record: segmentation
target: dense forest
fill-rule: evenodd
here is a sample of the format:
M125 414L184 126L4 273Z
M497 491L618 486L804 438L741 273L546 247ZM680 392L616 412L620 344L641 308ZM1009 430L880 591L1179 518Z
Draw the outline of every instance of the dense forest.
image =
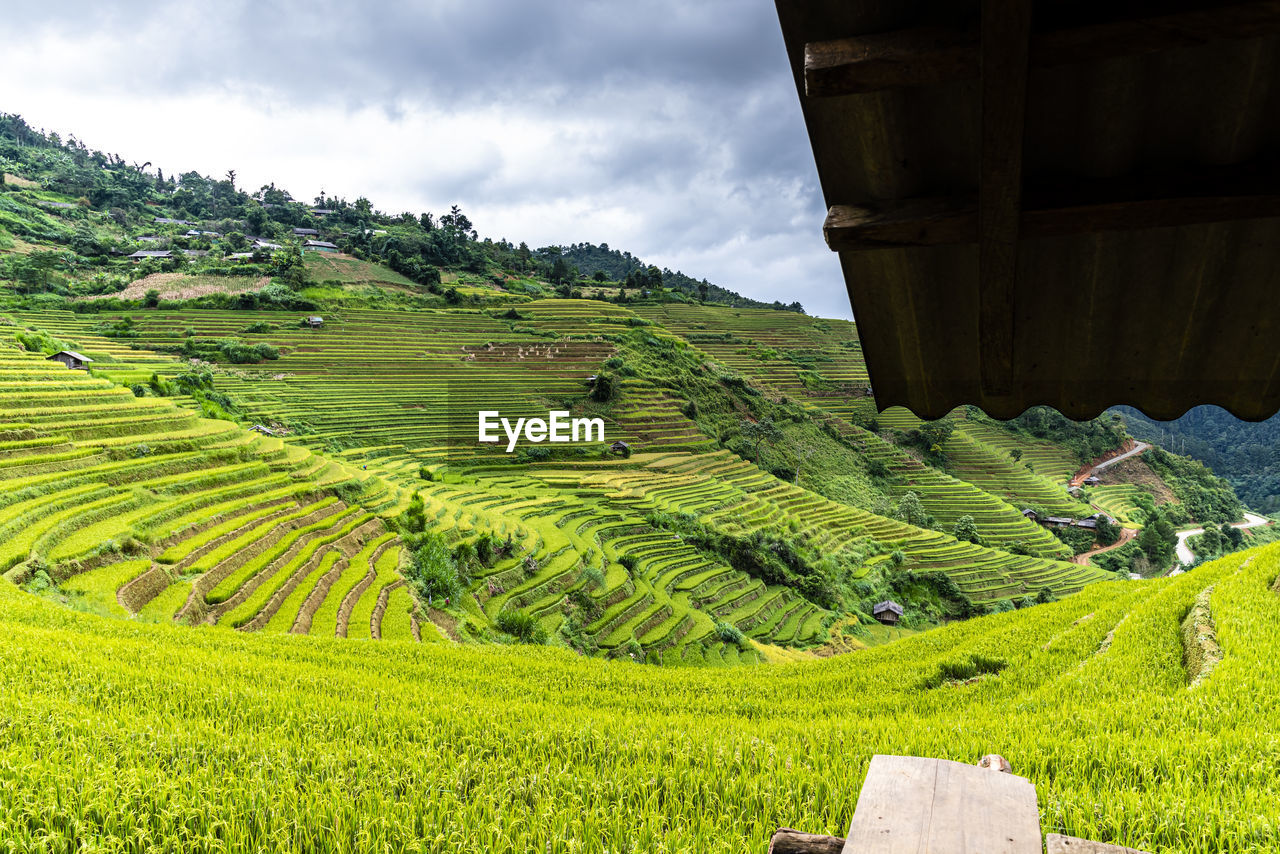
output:
M1232 485L1242 501L1248 506L1260 512L1269 514L1280 510L1280 416L1258 423L1242 421L1218 407L1202 406L1193 408L1176 420L1165 422L1154 421L1130 406L1121 406L1112 410L1122 414L1130 433L1140 439L1157 444L1175 453L1184 454L1202 462Z

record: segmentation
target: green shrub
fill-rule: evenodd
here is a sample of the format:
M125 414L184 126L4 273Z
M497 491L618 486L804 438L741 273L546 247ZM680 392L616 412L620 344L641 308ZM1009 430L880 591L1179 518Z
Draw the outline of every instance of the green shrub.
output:
M733 644L741 648L747 647L747 640L744 634L735 626L729 623L721 621L716 621L715 626L715 632L722 642Z
M546 643L547 635L545 630L534 616L526 612L518 610L509 610L499 613L493 622L498 630L515 638L524 643L541 644Z

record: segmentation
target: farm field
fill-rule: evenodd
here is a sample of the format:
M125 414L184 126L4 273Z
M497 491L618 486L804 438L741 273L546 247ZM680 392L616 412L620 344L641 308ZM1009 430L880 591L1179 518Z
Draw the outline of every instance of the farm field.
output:
M377 512L395 498L382 480L243 429L230 422L203 419L165 399L138 399L127 389L24 353L2 350L0 360L0 565L8 581L33 584L42 589L62 583L70 600L98 613L193 623L227 622L234 627L306 631L306 619L324 600L320 582L345 569L362 544L386 532ZM342 495L359 495L364 504L346 504ZM365 592L372 599L382 592L380 587ZM359 604L354 596L345 611Z
M690 668L652 668L580 658L565 650L384 641L380 644L132 623L71 611L7 585L0 586L0 714L5 718L0 834L16 850L181 850L596 851L634 850L761 851L778 825L843 834L872 752L941 756L967 762L996 749L1039 788L1042 828L1169 854L1270 851L1280 845L1275 746L1265 712L1280 700L1275 639L1280 636L1280 599L1272 588L1280 566L1278 546L1209 563L1173 580L1097 584L1057 604L970 620L835 659L722 672ZM1183 616L1206 590L1223 661L1199 683L1184 667Z

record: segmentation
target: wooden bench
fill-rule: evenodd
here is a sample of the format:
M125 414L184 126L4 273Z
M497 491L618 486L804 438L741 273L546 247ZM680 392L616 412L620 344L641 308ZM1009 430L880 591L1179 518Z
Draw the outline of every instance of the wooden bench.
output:
M770 845L770 854L1042 854L1045 849L1041 839L1037 798L1034 785L1027 779L987 768L939 759L877 755L872 758L846 839L782 830L775 833ZM1133 849L1053 834L1047 835L1048 854L1144 854ZM999 757L991 757L1007 768L1008 764Z

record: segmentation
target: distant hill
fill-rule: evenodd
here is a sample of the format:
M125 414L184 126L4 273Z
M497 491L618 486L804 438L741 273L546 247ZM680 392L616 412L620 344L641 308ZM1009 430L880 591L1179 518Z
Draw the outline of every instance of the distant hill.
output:
M1280 509L1280 416L1258 423L1242 421L1217 407L1203 406L1193 408L1176 420L1165 422L1153 421L1132 407L1122 406L1113 410L1122 414L1130 433L1136 437L1160 445L1170 451L1189 456L1206 464L1218 475L1230 482L1245 505L1264 513L1273 513Z
M580 243L561 247L548 247L549 250L559 249L559 256L575 266L582 275L589 277L601 270L611 281L624 281L627 276L644 273L651 266L629 252L613 249L607 244ZM738 307L765 308L805 313L799 301L785 304L779 301L765 302L745 297L736 292L711 283L705 279L695 279L681 272L663 268L660 272L663 287L679 291L701 299L705 287L705 302ZM548 250L539 250L540 255Z

